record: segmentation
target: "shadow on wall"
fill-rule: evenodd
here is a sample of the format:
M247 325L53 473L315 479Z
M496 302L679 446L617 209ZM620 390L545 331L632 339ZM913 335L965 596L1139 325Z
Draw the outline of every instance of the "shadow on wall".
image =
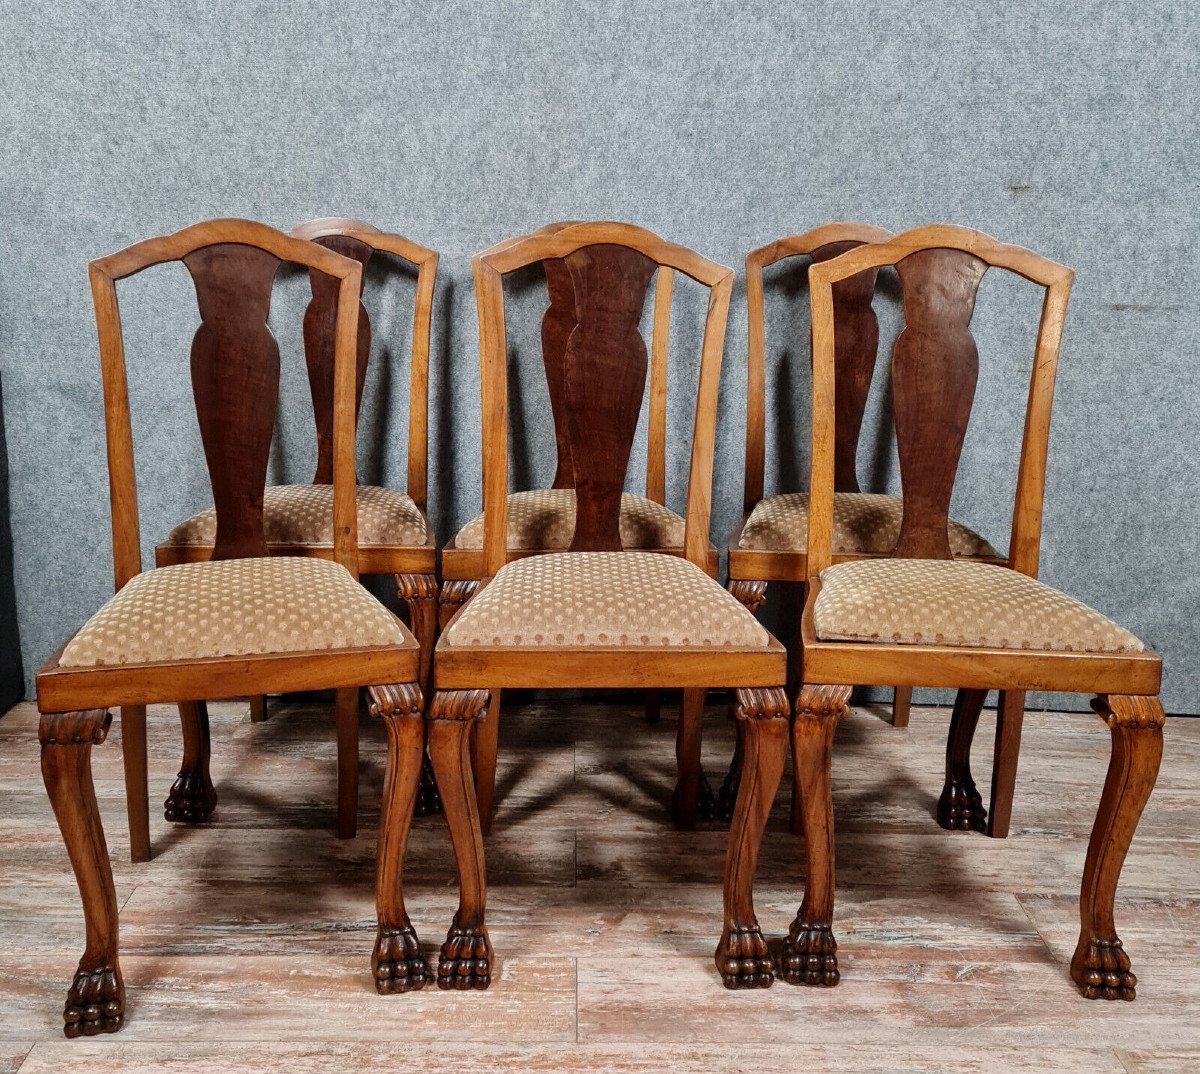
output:
M7 445L4 428L2 380L0 383L0 714L23 696L23 676L13 573L13 550L10 518L9 479Z

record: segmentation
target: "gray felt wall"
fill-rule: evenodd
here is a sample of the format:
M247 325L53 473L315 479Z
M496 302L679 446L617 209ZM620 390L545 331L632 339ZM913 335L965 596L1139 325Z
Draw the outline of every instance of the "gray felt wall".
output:
M1190 5L1157 1L1052 4L569 2L147 3L3 0L0 78L0 378L7 457L7 509L0 512L0 557L0 639L8 681L31 670L111 592L109 529L96 344L85 271L87 259L208 216L247 216L285 227L318 215L351 215L403 233L442 252L432 356L431 507L437 530L446 537L480 505L477 346L468 256L494 241L564 217L634 221L739 269L721 389L713 534L722 539L740 511L745 378L743 256L752 246L835 219L859 219L895 229L937 220L968 224L1074 266L1078 277L1066 328L1051 456L1042 576L1119 619L1165 655L1167 709L1200 713L1197 451L1196 299L1198 29ZM156 273L125 286L145 546L208 498L185 370L195 302L182 270ZM1035 312L1029 286L988 276L975 318L983 371L954 512L1004 545ZM806 315L795 272L769 277L770 489L803 487L807 467ZM378 356L359 449L365 478L402 484L404 374L412 280L372 273ZM544 390L535 372L536 279L516 284L514 481L529 487L552 470ZM310 478L312 434L298 347L303 278L283 276L271 318L287 361L273 481ZM701 306L683 287L673 339L670 496L681 498ZM862 475L880 487L896 487L895 454L878 409L870 419ZM885 325L896 325L894 288L878 299ZM640 486L644 446L631 469L630 487Z

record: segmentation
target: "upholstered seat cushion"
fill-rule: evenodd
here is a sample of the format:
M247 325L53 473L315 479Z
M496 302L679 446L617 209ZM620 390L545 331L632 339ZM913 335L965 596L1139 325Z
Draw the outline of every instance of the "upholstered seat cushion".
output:
M817 639L1011 649L1118 653L1143 651L1145 647L1134 635L1079 601L1019 572L994 564L950 560L874 559L836 564L820 572L821 589L814 604L814 625Z
M333 485L281 485L266 487L264 497L264 533L268 545L332 546ZM358 542L360 546L419 546L426 544L427 532L424 516L413 500L405 494L383 487L359 486L357 490L357 514ZM215 508L209 508L175 527L168 536L166 544L210 546L215 542L216 517Z
M770 644L770 635L734 597L696 566L680 557L646 552L583 552L544 554L506 564L480 593L471 599L443 635L438 648L528 646L647 647L664 646L707 649L764 648Z
M338 563L322 559L282 556L184 564L147 571L133 578L86 623L63 650L59 666L100 666L400 645L410 637L394 617Z
M571 489L548 489L514 493L509 496L507 506L508 547L514 549L567 549L572 541L575 523L575 491ZM661 504L644 497L623 492L619 524L622 544L625 549L643 549L682 548L684 539L684 520ZM484 524L481 513L465 525L455 539L455 547L467 549L483 548Z
M893 551L900 532L903 515L903 500L897 496L867 493L835 493L832 544L834 553L888 555ZM738 547L744 549L803 552L807 546L807 534L809 498L807 493L791 493L765 498L756 505L744 527ZM951 553L957 557L987 557L997 555L991 545L977 533L951 520L947 529Z

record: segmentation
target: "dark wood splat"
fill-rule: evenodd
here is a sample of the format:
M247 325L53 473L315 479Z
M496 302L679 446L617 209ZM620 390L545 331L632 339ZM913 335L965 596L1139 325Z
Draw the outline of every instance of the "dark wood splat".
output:
M565 380L565 365L568 340L577 324L575 290L570 270L562 259L548 259L543 264L549 301L541 326L543 360L550 399L557 452L557 465L552 487L558 489L574 487L574 477Z
M194 281L202 321L191 347L191 372L195 402L217 515L217 530L212 559L243 558L266 555L263 526L263 496L279 390L280 360L278 345L267 323L274 277L280 262L273 254L249 245L222 243L197 249L183 259Z
M579 249L564 259L573 281L578 322L568 340L564 365L564 384L574 481L577 492L575 533L570 550L620 550L619 518L621 496L647 378L647 348L638 329L648 286L657 266L653 260L627 247L602 244Z
M926 249L902 258L896 266L902 286L905 326L894 346L891 369L893 407L904 505L903 524L894 555L918 558L951 558L947 529L950 500L974 397L978 373L978 350L969 329L979 284L988 263L962 250Z
M339 281L311 268L309 274L313 296L306 310L303 323L305 352L317 434L317 464L313 484L331 484L333 477L333 427L334 351L336 317ZM363 394L371 343L371 329L369 317L360 300L358 319L355 413L356 424ZM370 245L353 237L335 234L317 237L314 241L334 252L358 260L365 269L374 251Z

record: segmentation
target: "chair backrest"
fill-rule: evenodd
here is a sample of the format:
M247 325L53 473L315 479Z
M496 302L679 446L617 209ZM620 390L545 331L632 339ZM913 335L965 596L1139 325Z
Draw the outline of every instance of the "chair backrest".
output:
M115 583L117 590L142 570L132 436L123 341L115 282L163 262L182 261L193 279L202 320L191 345L191 372L195 405L218 518L213 560L266 555L263 526L263 496L278 399L279 349L267 324L274 277L283 260L336 279L333 427L334 557L355 575L357 558L354 434L355 352L361 268L358 262L255 221L223 219L198 223L170 235L149 239L88 264L97 322L104 393L112 515Z
M505 309L502 276L536 262L561 262L570 277L573 299L568 299L556 266L550 268L551 303L574 305L574 321L562 342L564 318L542 323L546 365L557 364L558 347L562 355L558 430L564 434L576 496L576 520L572 551L621 549L619 533L620 500L648 372L647 350L638 329L649 281L657 270L660 274L656 299L666 293L667 302L656 305L655 324L669 317L669 289L677 270L710 289L702 347L685 521L685 556L702 567L707 563L716 398L733 271L631 224L592 222L557 226L501 243L473 257L479 323L483 404L484 548L485 573L492 576L506 561L508 453ZM666 326L661 329L663 366L666 347ZM663 269L672 273L671 283L663 285ZM553 359L545 354L548 335Z
M556 468L551 488L572 490L575 486L565 382L565 360L567 343L578 320L575 286L569 268L562 258L549 258L542 263L549 301L541 323L542 355L551 407L556 449ZM660 265L657 271L649 366L649 396L647 438L646 497L665 504L667 374L671 304L675 270ZM533 234L552 235L580 221L560 221L538 228Z
M379 251L399 257L418 269L411 345L406 493L423 509L427 501L427 424L430 324L438 254L399 235L384 232L355 219L327 218L305 222L290 233L360 262L364 274L374 252ZM317 435L317 463L313 484L331 484L333 468L333 391L337 286L325 273L310 269L312 298L304 317L304 343ZM366 377L372 336L369 315L359 300L355 409L356 426Z
M833 296L835 284L883 266L894 265L901 281L905 327L896 339L891 358L892 403L903 497L903 521L894 556L950 559L947 528L950 501L978 377L978 352L969 328L979 284L989 266L1008 270L1042 287L1044 292L1027 403L1007 565L1032 577L1037 574L1050 417L1062 326L1073 277L1071 270L1021 247L1004 244L980 232L946 225L931 225L910 230L884 241L857 247L832 260L813 265L809 272L813 335L813 414L807 569L811 578L831 562L835 437L836 334L841 331Z
M838 222L774 241L748 253L746 263L748 330L747 418L744 497L744 509L748 514L763 497L765 461L765 322L763 270L779 261L805 255L813 264L832 259L864 243L886 241L893 233L864 223ZM875 365L878 345L878 323L872 303L878 269L870 268L834 286L834 304L837 327L835 366L836 394L835 489L840 492L858 492L857 455L860 432Z

